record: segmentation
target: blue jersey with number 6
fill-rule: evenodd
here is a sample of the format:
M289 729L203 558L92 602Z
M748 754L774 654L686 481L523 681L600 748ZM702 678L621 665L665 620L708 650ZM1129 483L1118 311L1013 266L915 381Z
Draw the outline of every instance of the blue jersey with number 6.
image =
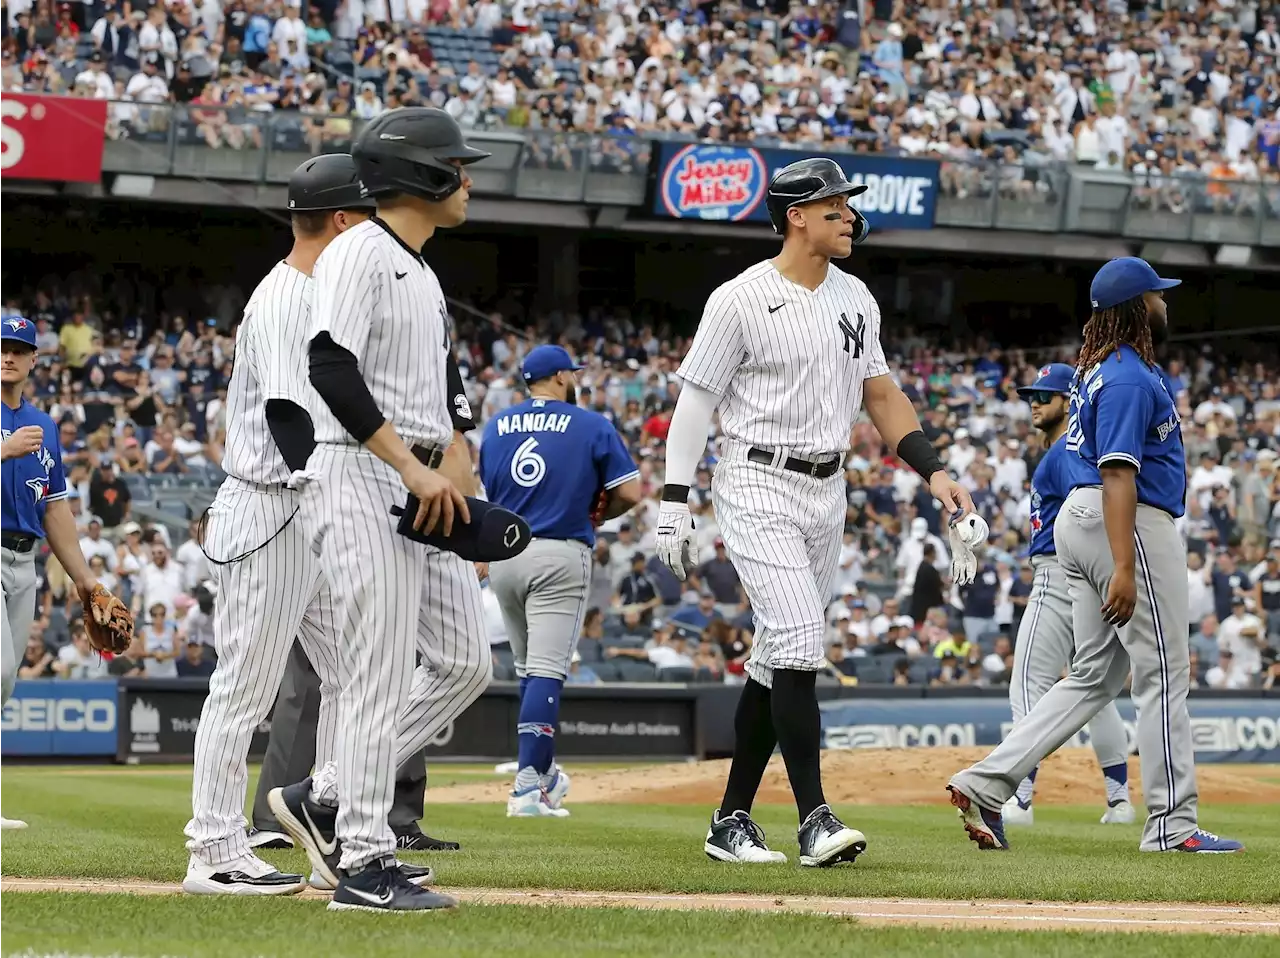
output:
M596 536L589 516L599 489L612 489L639 475L635 464L613 425L600 414L560 400L530 399L495 415L485 427L480 452L480 477L489 500L522 516L529 523L533 537L580 541L593 547Z
M1177 411L1159 367L1149 367L1130 346L1122 346L1088 371L1078 372L1071 396L1071 417L1066 438L1068 451L1077 452L1079 458L1072 462L1070 488L1102 484L1098 467L1109 464L1129 464L1136 469L1137 502L1160 509L1177 518L1184 515L1186 492L1185 456Z

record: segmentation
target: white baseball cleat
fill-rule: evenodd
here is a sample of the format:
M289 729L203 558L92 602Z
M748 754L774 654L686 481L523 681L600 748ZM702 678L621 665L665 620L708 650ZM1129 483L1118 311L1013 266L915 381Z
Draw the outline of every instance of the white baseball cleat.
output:
M15 830L26 829L29 825L24 821L5 818L0 815L0 830Z
M555 777L549 786L545 787L546 802L552 809L562 809L563 802L569 791L571 783L570 777L556 764L555 769Z
M1122 800L1109 806L1100 820L1100 824L1133 824L1136 818L1136 813L1132 804L1126 800Z
M730 815L724 816L717 810L714 815L704 843L704 852L713 860L731 863L756 864L786 863L787 857L784 853L771 850L766 844L764 832L750 817L746 811L738 810Z
M184 891L191 894L209 895L264 896L297 894L307 886L302 875L283 873L252 853L232 862L215 866L207 864L192 856L182 886Z
M558 818L569 817L570 813L568 809L552 807L548 802L547 794L538 784L519 791L514 791L509 794L507 806L507 817L554 817Z
M1034 825L1034 817L1033 810L1030 805L1023 807L1015 796L1007 801L1002 807L1001 814L1004 825L1009 826L1021 826L1028 827Z

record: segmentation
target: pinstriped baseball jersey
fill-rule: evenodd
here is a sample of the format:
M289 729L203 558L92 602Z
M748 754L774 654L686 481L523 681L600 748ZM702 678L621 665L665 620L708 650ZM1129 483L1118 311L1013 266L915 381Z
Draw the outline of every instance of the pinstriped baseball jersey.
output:
M237 337L235 367L228 387L227 434L222 467L230 476L266 485L284 483L291 473L278 449L266 422L265 405L268 400L283 399L307 409L309 388L305 365L310 320L311 278L281 261L271 270L250 296Z
M380 411L406 442L447 446L453 433L446 394L447 315L443 293L434 272L376 216L341 233L325 249L316 262L310 339L323 332L356 357L363 377ZM323 402L311 403L317 443L351 443L350 435Z
M832 265L825 280L813 291L785 279L770 261L762 261L712 292L689 352L677 373L683 380L721 395L721 427L725 437L751 445L788 448L794 453L810 456L849 449L849 432L861 409L864 379L889 373L880 342L880 311L866 284Z

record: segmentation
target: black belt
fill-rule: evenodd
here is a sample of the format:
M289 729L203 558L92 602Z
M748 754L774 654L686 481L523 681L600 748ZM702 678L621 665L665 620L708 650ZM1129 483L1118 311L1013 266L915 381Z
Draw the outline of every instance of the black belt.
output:
M25 553L32 551L37 541L36 537L14 533L2 533L0 537L0 546L14 552Z
M435 447L416 445L411 450L414 456L424 465L431 469L435 469L439 467L443 460L444 450Z
M818 479L827 479L841 470L842 457L837 454L834 458L824 461L811 461L789 456L782 464L783 468L789 471L805 474ZM776 454L765 448L752 447L747 454L748 461L766 465L773 465Z

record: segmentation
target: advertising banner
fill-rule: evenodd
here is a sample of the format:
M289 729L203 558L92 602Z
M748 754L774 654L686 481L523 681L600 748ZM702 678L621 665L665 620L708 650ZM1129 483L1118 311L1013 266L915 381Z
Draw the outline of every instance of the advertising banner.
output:
M168 680L162 681L131 683L123 689L120 697L122 721L118 738L117 759L123 762L190 760L194 755L194 742L207 689L206 683L200 680ZM270 725L269 717L255 729L250 748L251 757L260 757L265 754Z
M864 214L874 229L931 229L934 225L939 167L938 161L877 156L868 154L808 153L801 151L701 144L663 143L660 149L653 212L662 217L716 221L767 223L769 219L765 199L769 180L779 169L802 158L825 155L839 164L851 182L868 185L868 190L850 202Z
M104 100L35 95L5 92L0 102L0 173L6 178L95 183L100 181L108 103Z
M824 748L969 746L998 744L1013 726L1009 703L1004 697L907 700L849 699L820 703ZM1280 763L1280 698L1220 699L1194 697L1188 700L1196 762ZM1130 752L1136 751L1135 712L1131 699L1123 698L1117 701L1129 738ZM1084 746L1090 744L1086 725L1066 746Z
M0 728L0 742L4 756L83 756L115 754L118 724L117 685L110 681L17 680L12 698L5 703Z

